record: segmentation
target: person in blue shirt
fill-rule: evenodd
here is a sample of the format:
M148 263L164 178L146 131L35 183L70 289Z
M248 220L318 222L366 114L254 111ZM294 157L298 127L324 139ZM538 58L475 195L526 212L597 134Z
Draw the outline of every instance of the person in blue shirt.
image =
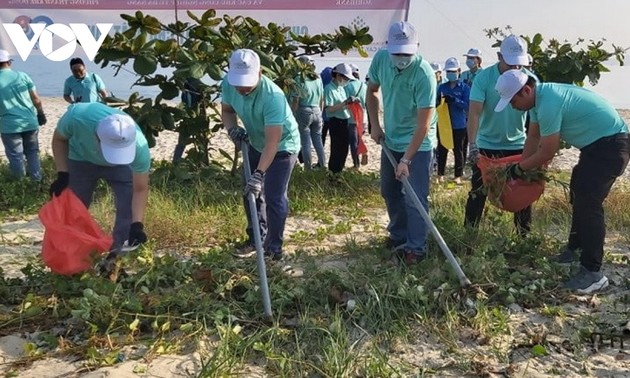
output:
M116 208L112 250L122 246L127 242L130 246L145 243L147 239L143 223L149 190L149 173L151 161L147 140L139 127L131 117L122 111L100 103L79 103L70 105L59 121L53 135L52 148L57 177L50 187L50 196L58 195L67 188L71 189L88 209L98 182L101 178L110 186L114 194Z
M510 108L500 113L495 113L494 109L500 98L495 89L496 82L501 74L510 69L519 69L528 64L526 40L511 34L502 41L498 55L499 62L482 70L476 76L471 89L467 125L469 148L468 160L472 163L471 187L466 204L464 224L469 227L476 228L481 220L487 196L482 192L483 185L481 172L476 164L479 153L492 159L521 154L526 138L525 126L526 112ZM524 236L529 232L532 214L531 205L521 211L514 213L514 224L519 235Z
M320 78L322 82L322 86L325 87L332 81L332 74L335 68L327 66L322 70L320 74ZM329 129L329 118L324 109L322 112L323 127L322 128L322 144L325 145L325 144Z
M39 127L47 123L43 108L42 103L37 93L36 88L32 80L26 73L15 71L11 69L12 60L7 50L0 50L0 134L9 165L10 173L16 178L23 178L27 171L30 178L35 181L40 181L42 177L39 155L39 144L38 135ZM26 169L23 161L26 157Z
M572 221L567 244L556 260L563 265L576 261L579 252L580 270L568 281L563 284L565 288L583 294L588 294L608 286L608 279L601 271L606 230L603 203L615 181L626 169L630 156L630 145L628 137L628 127L614 107L601 96L587 89L573 85L552 83L538 83L535 79L518 70L509 70L501 75L495 87L501 98L494 111L501 112L509 105L520 111L530 111L531 122L521 161L508 167L506 171L513 178L521 177L525 171L541 167L553 158L559 148L562 140L581 151L577 164L573 167L570 182L570 202L572 206Z
M91 102L103 102L108 95L105 85L103 81L97 73L88 73L86 68L82 59L77 57L70 60L70 67L73 74L64 81L63 97L68 103Z
M463 171L467 146L467 132L466 128L467 114L469 103L470 89L468 85L459 80L460 70L461 72L460 63L456 58L452 57L445 62L444 69L446 73L447 82L438 86L437 99L445 98L444 99L448 107L453 134L454 150L453 149L455 163L454 174L456 184L461 184L461 178ZM447 158L448 154L448 150L438 143L438 170L438 180L442 181L444 176Z
M246 232L249 238L247 245L237 251L234 256L243 257L255 255L253 228L247 197L252 193L255 198L263 246L266 255L277 261L283 258L283 237L288 211L288 186L301 144L298 126L284 92L270 79L262 74L260 60L257 53L249 49L237 49L230 56L228 72L221 85L222 103L222 120L231 140L240 148L243 141L249 142L248 153L251 175L246 184L243 196L248 224ZM238 125L239 118L245 128Z

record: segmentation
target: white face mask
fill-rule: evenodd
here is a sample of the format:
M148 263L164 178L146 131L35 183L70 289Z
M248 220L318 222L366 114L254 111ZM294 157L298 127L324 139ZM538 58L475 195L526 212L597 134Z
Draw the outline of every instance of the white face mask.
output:
M391 55L390 53L390 57L393 63L399 70L403 70L408 67L411 63L413 59L413 56L397 55Z

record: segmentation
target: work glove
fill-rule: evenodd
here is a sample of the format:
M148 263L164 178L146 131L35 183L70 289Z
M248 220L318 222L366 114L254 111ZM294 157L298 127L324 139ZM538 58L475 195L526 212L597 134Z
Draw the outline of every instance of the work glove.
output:
M248 181L245 187L244 194L247 198L251 192L252 195L253 193L255 198L259 198L262 191L263 184L264 180L264 173L257 169L251 176Z
M46 115L42 112L41 113L37 113L37 117L38 123L40 126L44 125L48 122L47 121Z
M135 222L131 224L129 233L128 242L127 240L129 246L139 245L145 243L147 240L147 236L143 229L144 227L142 222Z
M513 163L506 166L505 171L508 178L512 180L518 179L523 177L524 172L523 170L518 163Z
M450 104L455 102L456 101L454 97L450 95L444 95L444 97L445 103Z
M240 147L241 142L246 141L244 142L248 142L248 137L245 129L242 128L237 126L235 126L228 130L228 134L230 138L234 144Z
M467 160L474 164L475 163L476 163L478 159L479 151L476 145L476 143L472 142L470 142L468 148L468 153Z
M68 187L69 181L69 173L67 172L57 172L57 179L50 185L49 192L50 196L59 196L64 189Z

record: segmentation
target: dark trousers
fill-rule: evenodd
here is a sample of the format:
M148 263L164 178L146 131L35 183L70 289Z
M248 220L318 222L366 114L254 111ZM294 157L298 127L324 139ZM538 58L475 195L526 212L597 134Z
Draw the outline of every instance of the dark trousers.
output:
M321 132L322 141L322 145L325 145L325 143L328 133L330 126L330 118L323 120L322 133Z
M463 168L465 163L465 159L467 147L467 129L454 129L453 132L454 147L453 151L455 160L454 173L454 177L461 177L463 173ZM438 144L437 158L438 166L437 171L440 176L444 175L449 150L445 148L439 143Z
M600 139L581 149L580 156L577 165L573 168L570 185L570 199L572 206L572 223L568 243L568 247L573 250L581 250L581 264L590 271L598 272L601 268L603 255L603 249L606 231L603 203L617 177L623 174L629 159L629 151L628 134L623 133Z
M116 211L113 233L113 243L112 248L121 247L128 238L130 226L132 222L133 175L130 166L126 165L108 166L100 166L88 162L69 160L68 163L69 183L69 187L77 196L88 209L93 199L93 194L99 179L103 179L111 188L113 192Z
M261 195L256 201L257 213L259 220L262 241L264 250L273 253L282 253L283 237L288 211L288 198L287 194L290 177L297 160L296 154L291 154L285 151L278 151L273 161L267 170L264 177L263 189ZM248 223L246 231L250 241L254 241L252 222L250 216L249 201L244 196L244 204ZM249 149L249 159L252 174L258 165L261 155L260 153L250 146Z
M349 151L349 133L348 120L336 118L329 118L329 130L331 142L330 143L330 154L328 168L334 173L338 173L342 171Z
M348 136L350 152L352 159L354 168L359 167L360 163L358 151L358 144L357 125L348 123Z
M480 191L483 185L481 172L477 165L473 163L472 170L472 176L471 181L472 187L469 193L465 210L465 226L477 227L482 217L487 196ZM531 206L528 207L518 212L514 213L514 223L520 235L525 235L530 229L532 214ZM521 154L523 150L496 150L480 149L478 153L491 158L500 158L514 155Z

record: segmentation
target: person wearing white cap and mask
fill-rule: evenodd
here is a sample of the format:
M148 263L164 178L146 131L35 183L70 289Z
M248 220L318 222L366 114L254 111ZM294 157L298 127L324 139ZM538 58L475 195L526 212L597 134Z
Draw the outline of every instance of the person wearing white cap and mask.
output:
M431 62L430 64L435 74L437 85L439 85L447 82L447 81L443 74L443 68L441 63L437 62Z
M578 86L554 83L539 83L532 77L518 70L509 70L501 75L496 84L496 89L501 99L494 109L500 114L512 108L530 112L531 121L522 159L519 163L508 166L506 171L513 179L522 176L524 171L541 167L553 158L559 148L562 140L580 150L580 157L572 172L570 183L570 202L572 206L572 220L568 243L557 258L560 264L570 264L578 260L579 253L580 270L564 284L565 288L587 295L608 285L608 279L601 271L606 230L603 203L616 179L625 171L629 160L630 148L628 137L628 126L612 105L597 93Z
M11 69L12 60L8 51L0 49L0 134L9 164L9 170L14 177L21 178L28 172L31 179L35 181L40 181L42 177L39 156L39 149L38 132L39 126L46 124L46 119L41 102L32 79L25 73L17 71ZM23 161L26 157L26 169Z
M480 50L476 48L470 48L466 54L463 55L467 58L465 62L468 69L461 74L461 80L469 86L472 86L474 80L477 75L482 69L481 65L482 63L482 55Z
M525 40L515 35L510 35L502 41L498 55L499 62L482 70L475 78L471 89L467 125L469 148L468 158L472 165L471 189L469 193L466 205L464 222L466 226L477 227L482 217L486 199L482 191L482 178L480 169L476 165L478 154L493 158L498 158L521 154L523 150L526 136L525 128L526 112L510 108L504 112L498 113L493 111L500 98L494 87L500 75L510 69L519 69L528 64L527 49L527 44ZM525 236L530 229L532 212L530 206L514 214L514 223L520 236Z
M390 26L386 48L377 52L372 61L368 74L367 109L372 123L371 136L376 143L382 143L391 151L398 163L395 169L382 151L381 156L380 172L381 182L381 193L385 201L390 221L387 228L389 233L388 246L395 247L394 251L401 261L409 265L418 263L426 256L428 229L419 211L402 189L401 177L406 176L425 209L429 209L428 201L430 169L433 151L437 144L436 131L437 116L435 111L437 84L434 72L428 61L418 54L418 37L414 26L407 22L396 22ZM380 89L382 95L384 119L382 125L379 116L381 104L378 93Z
M301 153L304 164L304 168L308 170L312 168L312 158L311 145L315 149L318 161L315 167L324 168L326 164L322 137L323 119L322 115L323 101L323 86L321 78L316 72L312 71L315 65L314 61L310 56L304 55L297 59L310 68L295 78L298 91L292 94L292 100L291 107L297 121L299 127L301 143Z
M367 88L367 84L360 79L359 68L356 64L348 64L352 70L352 74L355 80L350 81L344 88L348 97L356 98L362 109L364 114L365 112L365 101ZM353 167L358 168L361 164L366 165L367 163L368 154L362 155L361 160L358 152L359 138L362 137L357 134L357 123L352 114L349 120L349 137L350 151L353 162ZM365 114L362 118L365 120Z
M149 172L151 161L147 140L139 127L131 117L124 112L101 103L78 103L69 106L59 121L53 135L52 148L57 177L50 187L50 196L58 195L68 187L89 208L98 181L102 179L112 188L116 210L112 250L121 247L126 241L130 246L145 243L147 238L143 225L149 190Z
M349 120L351 116L348 106L349 103L358 101L356 98L348 96L344 88L350 81L354 80L351 67L345 63L340 63L333 68L332 73L332 81L324 87L324 109L328 118L329 131L330 135L330 153L328 165L329 170L334 174L340 173L343 170L349 150Z
M244 140L249 142L248 152L251 175L245 186L243 197L248 222L247 231L249 239L235 254L238 258L255 255L254 237L247 196L252 193L257 199L256 204L264 252L274 260L281 260L283 256L283 235L289 208L287 194L289 181L301 147L298 126L284 92L271 80L262 74L259 55L250 49L237 49L230 55L228 72L221 85L222 95L222 120L230 138L239 148ZM245 128L238 125L239 118Z
M460 185L464 167L467 142L467 133L466 126L470 92L470 87L459 79L461 70L459 61L453 56L445 61L444 68L448 82L439 86L437 95L438 99L444 98L448 108L452 129L454 146L453 151L455 159L454 174L456 184ZM437 172L439 181L443 181L448 153L448 150L438 142L438 148L437 159L438 165Z

